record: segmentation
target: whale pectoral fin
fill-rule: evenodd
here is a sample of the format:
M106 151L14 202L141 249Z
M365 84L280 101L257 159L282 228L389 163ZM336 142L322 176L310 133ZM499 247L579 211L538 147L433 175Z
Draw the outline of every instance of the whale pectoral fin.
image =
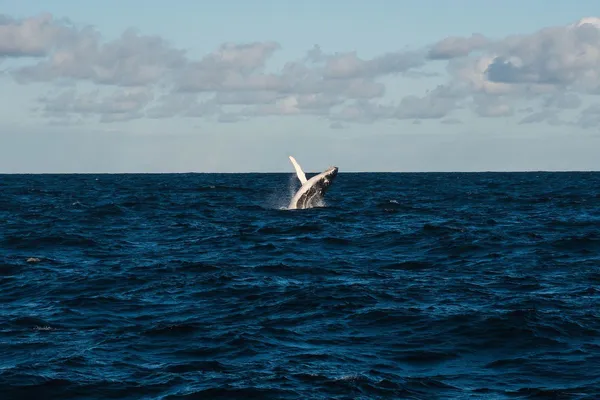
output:
M302 184L303 184L308 181L307 180L304 172L293 156L289 156L289 158L295 169L297 175L301 183Z

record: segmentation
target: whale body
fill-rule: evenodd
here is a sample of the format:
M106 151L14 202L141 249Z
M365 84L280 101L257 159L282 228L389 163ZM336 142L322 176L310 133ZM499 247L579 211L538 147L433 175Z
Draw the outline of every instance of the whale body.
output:
M332 184L338 173L338 168L334 166L330 167L326 170L319 174L314 176L307 180L305 173L293 156L288 156L295 169L298 178L302 185L292 198L288 207L290 209L303 209L310 208L321 205L325 194Z

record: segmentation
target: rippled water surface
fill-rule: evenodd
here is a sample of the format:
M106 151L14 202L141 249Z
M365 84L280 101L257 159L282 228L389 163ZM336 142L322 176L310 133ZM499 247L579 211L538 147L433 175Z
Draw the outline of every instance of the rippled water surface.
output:
M283 210L298 182L293 174L35 175L0 175L0 391L2 399L41 398L164 399L195 398L360 399L391 398L429 399L600 398L600 173L430 174L354 174L341 172L326 197L326 207L306 210Z

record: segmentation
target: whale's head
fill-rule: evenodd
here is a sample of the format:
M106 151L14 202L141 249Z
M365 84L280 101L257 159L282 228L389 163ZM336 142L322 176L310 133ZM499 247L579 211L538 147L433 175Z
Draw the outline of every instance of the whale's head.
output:
M323 176L320 181L319 184L320 187L323 192L327 190L332 184L336 177L337 177L338 171L338 167L334 166L330 167L322 173Z

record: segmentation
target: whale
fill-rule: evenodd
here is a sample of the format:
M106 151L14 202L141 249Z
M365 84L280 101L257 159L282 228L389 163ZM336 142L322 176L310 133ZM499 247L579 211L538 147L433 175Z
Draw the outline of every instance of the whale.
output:
M306 175L299 164L293 156L288 156L295 170L297 176L301 183L301 186L292 198L287 209L306 209L322 205L324 196L327 191L330 187L338 174L338 167L331 166L324 171L308 179L307 180Z

